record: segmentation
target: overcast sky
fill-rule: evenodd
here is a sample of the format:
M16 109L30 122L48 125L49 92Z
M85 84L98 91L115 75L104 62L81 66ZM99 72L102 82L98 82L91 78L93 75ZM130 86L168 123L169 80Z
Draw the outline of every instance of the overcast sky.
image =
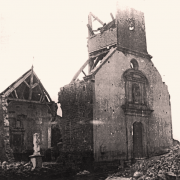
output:
M76 72L88 58L87 47L87 39L88 33L86 24L88 23L88 13L91 12L97 16L105 23L111 21L110 13L116 14L116 0L47 0L21 0L12 1L6 0L0 0L0 89L0 93L24 73L31 68L33 63L34 70L53 100L57 102L59 88L69 83ZM144 12L145 16L145 21L148 53L153 56L152 61L162 76L163 80L168 86L169 92L171 96L171 101L173 128L174 139L175 138L180 140L180 135L179 131L180 125L179 111L180 95L180 61L178 49L180 46L180 14L179 10L180 4L179 0L136 0L131 1L123 0L128 4ZM100 25L95 21L93 25L95 29Z

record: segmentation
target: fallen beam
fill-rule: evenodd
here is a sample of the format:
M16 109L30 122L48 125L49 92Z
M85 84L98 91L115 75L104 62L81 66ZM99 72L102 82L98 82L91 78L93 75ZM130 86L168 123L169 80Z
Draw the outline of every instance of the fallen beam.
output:
M24 80L24 82L27 86L28 87L30 88L29 84L25 81L27 80Z
M40 86L41 85L44 90L44 91L48 97L51 102L52 100L48 93L39 79L35 73L34 71L34 74L37 79L39 83L39 88Z
M97 20L100 24L104 25L104 24L99 18L94 15L95 14L90 13L94 18L94 20Z
M92 18L91 18L91 13L89 13L89 15L88 15L88 25L90 26L91 29L94 29L92 28ZM90 37L91 36L91 32L88 30L88 37ZM89 29L89 28L88 28ZM94 34L94 33L93 33Z
M96 58L96 57L109 52L109 50L104 50L104 51L97 53L94 55L90 55L90 58ZM107 48L106 47L106 49L107 49ZM94 53L93 52L93 54L94 54Z
M91 70L93 70L95 66L96 66L99 61L98 58L100 57L96 57L96 58L92 67Z
M3 95L7 97L7 95L8 97L10 93L15 89L25 80L26 80L26 79L31 73L31 71L29 72L21 79L11 87L10 88L10 89Z
M100 27L100 32L103 33L105 31L109 30L111 28L115 28L116 24L115 26L115 20L114 20L110 22L106 25L101 28Z
M112 13L110 13L112 20L114 20L114 17Z
M13 101L24 102L30 103L43 104L53 104L51 102L47 102L43 103L38 101L27 100L23 99L9 98L8 96L7 100Z
M95 74L96 73L98 69L100 69L102 65L106 62L107 58L108 60L110 56L115 52L117 48L115 47L116 48L111 48L107 55L101 60L101 64L100 65L95 67L91 72L91 74Z
M82 70L83 74L86 76L85 72Z
M74 76L70 83L72 83L76 80L79 75L89 62L91 59L88 59L77 72Z
M16 98L18 99L18 95L17 94L16 89L14 90Z
M29 94L29 98L27 99L31 100L32 96L32 92L33 80L33 65L32 67L30 79L30 83Z
M35 83L34 85L33 83L32 89L35 88L38 84L39 86L39 83Z
M92 69L93 63L94 65L94 61L95 60L91 59L88 64L88 75L89 75Z
M92 29L88 23L87 25L89 32L90 36L94 35L94 33Z

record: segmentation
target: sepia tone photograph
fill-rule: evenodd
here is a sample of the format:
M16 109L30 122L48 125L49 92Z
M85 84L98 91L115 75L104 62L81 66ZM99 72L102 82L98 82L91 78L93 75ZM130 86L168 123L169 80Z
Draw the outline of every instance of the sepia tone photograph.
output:
M180 2L176 0L69 0L35 0L28 1L20 0L0 0L0 112L0 179L5 180L115 180L180 180L180 134L179 130L180 124L179 119L180 85L179 81L180 73L180 64L178 50L180 46L180 14L179 10Z

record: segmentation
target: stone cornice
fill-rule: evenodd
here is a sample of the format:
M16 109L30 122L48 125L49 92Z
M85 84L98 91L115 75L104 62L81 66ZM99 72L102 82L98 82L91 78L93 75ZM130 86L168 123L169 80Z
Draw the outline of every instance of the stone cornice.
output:
M124 54L128 53L131 54L145 58L147 58L147 59L151 60L152 56L147 53L148 54L136 51L123 47L117 47L117 50L123 52Z
M152 110L148 108L140 108L133 106L135 107L130 107L127 105L123 105L121 106L126 116L127 115L134 116L149 117L154 110Z

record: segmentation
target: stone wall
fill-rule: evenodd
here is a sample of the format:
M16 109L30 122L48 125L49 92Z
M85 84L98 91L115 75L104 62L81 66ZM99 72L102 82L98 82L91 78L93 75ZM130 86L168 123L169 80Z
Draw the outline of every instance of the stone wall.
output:
M117 45L118 49L122 49L124 50L131 49L129 50L141 53L140 52L147 55L146 39L145 26L144 17L144 13L136 10L132 8L119 4L116 16L117 26Z
M33 153L33 134L36 133L40 133L41 141L42 142L41 147L41 151L44 155L45 150L47 150L48 146L48 128L50 125L50 120L52 119L52 115L50 113L49 109L46 105L31 103L21 102L17 102L13 101L7 102L7 100L2 98L2 109L3 113L4 129L4 133L3 131L5 145L6 155L7 156L9 161L13 160L13 156L14 154L16 160L17 160L21 159L23 154L27 156L26 160L28 156L28 153Z
M3 96L1 96L1 106L0 104L1 113L2 117L1 115L1 127L4 127L2 128L1 137L1 144L2 148L1 161L6 160L10 162L13 162L14 160L13 151L11 147L10 146L10 136L9 131L10 127L8 111L8 104L7 99Z
M127 157L127 153L131 159L133 151L132 146L133 141L127 142L127 136L132 136L132 123L136 121L141 121L147 125L145 126L147 137L147 146L145 149L146 154L150 155L161 150L162 148L172 146L172 130L171 109L169 95L167 87L162 81L161 77L151 60L128 53L124 53L124 54L120 51L116 51L108 60L98 72L95 76L95 88L94 119L100 122L98 125L94 126L93 132L94 134L94 146L95 160L97 161L118 159ZM122 105L126 103L125 94L125 82L123 78L123 73L128 69L130 69L130 63L132 59L136 59L139 65L139 69L146 77L148 82L147 93L147 101L148 107L153 111L149 118L140 118L136 117L132 118L125 115L122 109ZM105 152L101 153L102 146ZM125 124L129 121L129 124Z
M79 81L76 82L63 87L59 93L59 101L61 104L62 112L63 116L62 119L63 149L65 153L68 152L73 154L77 154L77 156L81 156L80 159L82 160L83 156L92 156L93 146L93 127L92 123L93 117L93 83L91 82Z
M62 124L63 143L65 152L93 152L94 156L96 162L105 161L110 161L124 159L133 159L133 125L136 121L142 124L142 145L143 150L142 152L145 157L160 153L162 149L172 146L172 130L171 109L168 89L154 65L150 59L129 53L123 53L120 51L116 51L95 75L95 82L89 81L79 81L61 88L59 95L59 101L61 105L63 113ZM126 92L124 74L128 69L131 69L130 64L132 59L136 60L138 64L138 71L142 73L147 80L145 98L147 109L148 107L149 114L136 115L136 114L125 114L122 107L126 104Z
M122 64L123 60L118 59L118 55L116 51L102 67L95 76L95 92L94 115L94 119L98 122L96 126L95 124L93 129L94 135L94 145L95 161L110 161L123 158L126 159L127 154L126 135L126 125L125 116L121 105L125 103L125 89L124 82L122 79L122 69L124 69ZM104 148L104 150L101 149Z

